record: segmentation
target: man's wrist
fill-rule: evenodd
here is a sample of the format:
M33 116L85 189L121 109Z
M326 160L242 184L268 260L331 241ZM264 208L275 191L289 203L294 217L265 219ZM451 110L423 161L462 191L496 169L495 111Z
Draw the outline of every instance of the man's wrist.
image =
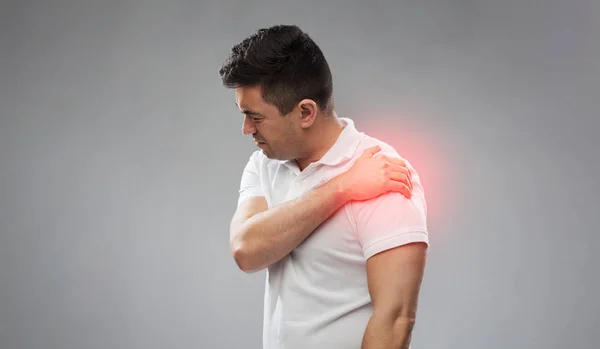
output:
M329 181L331 188L332 194L341 205L343 205L352 200L350 188L344 178L345 174L340 174Z

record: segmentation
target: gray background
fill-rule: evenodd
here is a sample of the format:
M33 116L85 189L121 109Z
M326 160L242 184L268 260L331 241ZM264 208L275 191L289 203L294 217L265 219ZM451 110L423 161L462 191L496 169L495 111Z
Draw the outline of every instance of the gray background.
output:
M228 224L235 207L241 170L255 145L241 134L241 117L234 104L233 92L221 88L217 70L231 46L258 28L283 23L299 24L321 45L333 69L338 115L353 118L358 128L395 145L419 170L429 199L431 248L413 340L413 348L596 348L600 339L600 286L598 269L599 155L600 4L596 1L482 1L434 0L393 2L339 1L128 1L11 1L0 6L0 349L141 348L260 348L264 273L245 274L237 269L228 251Z

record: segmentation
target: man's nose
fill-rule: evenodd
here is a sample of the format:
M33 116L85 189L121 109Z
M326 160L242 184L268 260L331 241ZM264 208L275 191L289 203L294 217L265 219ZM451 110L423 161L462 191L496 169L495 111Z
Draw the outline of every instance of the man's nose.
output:
M242 133L245 135L250 135L256 133L256 129L254 123L246 116L244 116L242 129Z

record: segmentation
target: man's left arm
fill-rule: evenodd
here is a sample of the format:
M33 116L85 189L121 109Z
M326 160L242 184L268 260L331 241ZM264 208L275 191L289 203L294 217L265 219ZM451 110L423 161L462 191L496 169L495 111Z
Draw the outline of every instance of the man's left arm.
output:
M356 227L356 231L366 262L368 285L374 309L363 337L362 349L409 349L412 331L415 324L419 292L424 274L429 243L427 224L427 208L423 190L417 173L411 167L413 186L413 194L411 198L407 198L398 193L388 193L371 200L351 203L351 210Z
M419 291L423 277L426 259L427 247L426 243L412 243L393 248L377 254L367 260L367 270L368 284L374 308L363 337L362 349L408 349L410 344L411 336L416 317Z

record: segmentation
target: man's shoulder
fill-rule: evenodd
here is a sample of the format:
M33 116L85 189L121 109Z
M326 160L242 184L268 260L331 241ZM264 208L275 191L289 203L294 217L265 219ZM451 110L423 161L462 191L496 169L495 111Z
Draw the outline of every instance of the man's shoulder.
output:
M380 146L381 150L380 153L387 156L401 158L401 157L397 150L392 146L384 141L369 135L363 133L357 147L355 152L354 157L359 157L366 149L371 148L375 146Z
M413 197L422 197L424 194L424 190L421 181L419 173L415 168L410 160L402 156L400 152L396 150L393 146L378 138L363 134L361 139L354 153L352 161L358 159L366 149L376 146L380 146L381 150L379 153L388 157L402 159L411 173L411 179L413 186ZM381 197L394 197L402 201L403 195L399 193L387 193ZM366 200L364 203L365 204L378 200Z

